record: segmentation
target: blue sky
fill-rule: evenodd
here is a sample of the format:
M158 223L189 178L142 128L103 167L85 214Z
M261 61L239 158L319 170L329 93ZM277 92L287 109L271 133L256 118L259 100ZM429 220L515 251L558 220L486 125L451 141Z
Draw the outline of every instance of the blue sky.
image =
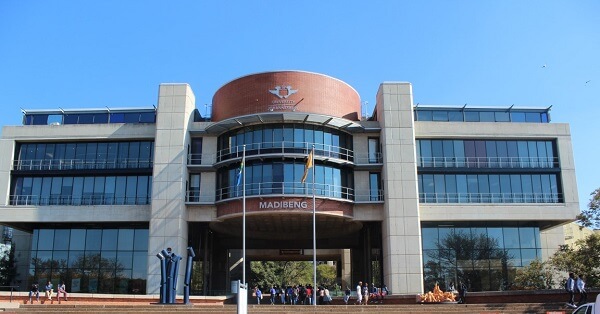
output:
M120 107L138 107L155 105L159 83L188 82L196 94L196 104L202 113L218 88L232 79L256 72L289 69L324 73L351 84L372 107L379 84L384 81L407 81L412 83L415 103L438 105L468 105L552 107L552 121L569 123L571 128L581 207L585 207L593 190L600 186L598 164L598 127L600 83L600 1L521 1L351 1L111 1L46 1L2 0L0 6L0 125L19 125L22 119L20 108L33 109Z

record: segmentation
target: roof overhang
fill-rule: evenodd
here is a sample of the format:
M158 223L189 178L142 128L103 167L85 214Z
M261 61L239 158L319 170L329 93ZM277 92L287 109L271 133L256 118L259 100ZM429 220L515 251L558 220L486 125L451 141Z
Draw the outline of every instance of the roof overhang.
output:
M317 114L297 112L267 112L231 118L214 123L208 126L205 131L210 134L220 134L227 131L242 127L253 125L277 123L303 123L321 125L331 128L337 129L351 133L364 132L364 128L359 122L350 120L343 118Z

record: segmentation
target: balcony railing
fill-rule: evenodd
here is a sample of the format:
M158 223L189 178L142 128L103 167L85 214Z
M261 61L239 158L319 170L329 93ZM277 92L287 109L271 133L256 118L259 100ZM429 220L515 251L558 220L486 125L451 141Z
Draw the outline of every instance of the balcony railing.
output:
M203 203L214 204L215 200L215 196L213 195L201 195L199 190L189 190L187 191L186 192L186 203L193 203L191 204L198 203Z
M69 196L56 196L42 197L38 195L10 195L10 204L14 206L52 206L56 205L71 206L105 205L145 205L150 204L150 197L142 197L138 196L134 197L121 197L101 195L93 195L77 197Z
M418 166L423 167L446 168L520 168L555 168L559 167L558 158L548 157L420 157Z
M97 160L75 159L42 159L20 160L14 161L13 170L72 170L119 169L152 168L154 162L150 159L146 158L147 159L105 159Z
M263 182L259 183L254 183L246 184L245 196L288 195L313 196L313 184L309 183L303 184L299 182ZM316 196L348 200L353 200L353 189L346 187L326 184L314 183L314 192ZM233 186L217 189L216 200L223 200L231 198L241 198L243 193L241 184L240 186Z
M562 203L562 195L558 193L419 193L419 198L421 203L524 203L528 204L533 203Z
M342 147L324 144L303 142L283 141L279 141L277 142L264 142L248 144L246 146L246 156L254 155L273 154L301 154L308 155L314 144L315 147L315 155L319 156L335 158L349 161L353 161L353 151ZM242 144L231 148L224 149L217 152L217 162L233 158L242 158L243 148Z
M246 196L255 196L259 195L263 196L277 194L275 195L288 194L306 196L312 196L312 186L305 189L297 187L288 187L289 184L285 184L286 188L281 188L280 191L278 187L263 187L262 192L259 187L253 190L246 190ZM380 203L384 201L383 190L371 191L359 191L354 196L354 201L362 203ZM188 190L186 193L186 203L191 204L211 204L215 202L215 195L201 195L199 190ZM219 200L223 200L231 198L237 198L242 197L242 192L241 187L234 187L224 188L219 190ZM337 198L350 199L348 198L339 196L351 196L347 193L345 194L338 192L331 192L327 189L315 190L315 193L318 196L323 196ZM308 191L308 193L288 193L289 191L296 192L303 192ZM266 192L282 192L280 193L266 193ZM264 194L254 194L257 193L265 192ZM327 193L323 193L323 191L328 191ZM227 194L230 190L232 193ZM251 184L247 184L249 187Z
M354 160L355 164L378 164L383 162L383 158L382 153L378 152L373 153L369 152L370 153L355 153L354 156Z

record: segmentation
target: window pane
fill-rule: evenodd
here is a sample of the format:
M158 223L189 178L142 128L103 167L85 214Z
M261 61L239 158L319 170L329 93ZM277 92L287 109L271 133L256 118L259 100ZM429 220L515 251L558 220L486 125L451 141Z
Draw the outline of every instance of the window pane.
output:
M84 250L85 248L86 236L86 230L84 229L72 229L70 233L70 237L69 250Z
M116 250L117 248L117 240L118 230L116 229L104 229L102 233L102 250Z
M118 250L133 250L134 238L134 230L132 229L121 229L119 230L118 239Z

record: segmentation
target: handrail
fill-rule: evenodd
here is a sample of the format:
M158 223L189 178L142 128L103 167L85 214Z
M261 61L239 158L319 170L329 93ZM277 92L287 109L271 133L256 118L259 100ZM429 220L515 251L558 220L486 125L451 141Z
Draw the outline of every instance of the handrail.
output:
M14 289L18 289L20 287L18 286L0 286L0 290L2 288L8 288L12 289L9 291L11 292L10 297L10 301L8 302L12 302L13 297L13 293Z
M113 159L99 159L95 160L81 159L33 159L15 160L13 164L13 170L54 170L103 169L117 169L140 168L152 168L154 162L149 158L117 158Z
M92 195L76 197L63 195L58 195L46 197L42 197L38 195L10 195L10 205L17 206L51 206L55 205L74 206L103 205L145 205L150 204L151 200L150 196L143 197L139 196L127 197L115 197L117 196L108 197L102 194L97 195Z
M559 193L419 193L419 198L421 203L522 203L526 204L533 203L562 203L562 195Z
M419 160L418 166L423 167L446 168L457 168L461 167L472 168L555 168L559 167L558 157L420 157Z
M315 147L315 155L320 156L331 157L351 161L353 160L353 151L349 149L337 146L327 144L308 142L280 141L275 141L271 142L261 142L246 144L246 156L277 153L295 153L308 155L313 146ZM217 152L217 162L223 161L229 159L242 157L243 145L237 145L233 147L222 149Z
M375 203L384 201L384 197L383 190L381 189L376 191L368 190L358 190L354 195L354 202L366 203L375 202ZM201 203L215 203L216 195L201 195L199 190L187 190L186 193L186 203L196 204ZM305 193L299 194L295 193L294 195L300 195L305 196ZM312 195L312 188L310 188L309 195ZM235 198L240 196L234 196L230 198ZM223 198L220 200L224 200L229 198ZM226 188L222 188L221 191L222 191ZM252 194L251 197L256 195Z
M247 183L245 192L247 196L278 195L304 195L302 196L312 195L313 191L313 183L308 183L304 184L299 182L261 182L259 183ZM351 188L329 184L315 183L314 186L316 196L321 196L340 199L353 200L353 189ZM236 186L235 185L222 188L216 189L216 198L218 201L232 198L237 198L242 197L242 185Z

